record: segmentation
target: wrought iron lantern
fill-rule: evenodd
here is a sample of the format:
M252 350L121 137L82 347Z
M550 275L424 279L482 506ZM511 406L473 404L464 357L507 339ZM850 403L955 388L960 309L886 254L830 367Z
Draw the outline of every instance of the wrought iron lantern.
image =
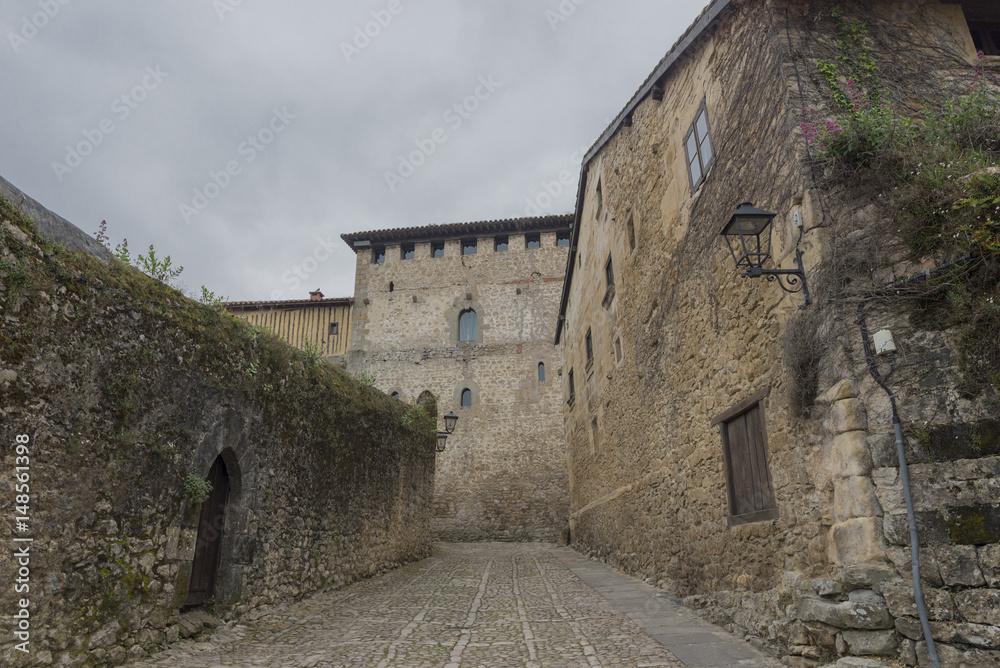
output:
M440 453L441 452L445 451L448 434L447 432L437 432L437 438L436 451Z
M445 430L447 434L451 434L454 432L459 416L451 412L444 416L445 424Z
M742 202L720 234L725 237L730 251L738 269L745 269L741 275L745 278L757 278L763 276L769 282L777 281L783 290L790 293L804 292L805 302L798 308L803 309L811 303L802 262L802 252L796 247L795 260L797 269L762 269L763 265L771 255L772 223L777 214L757 208L748 202Z

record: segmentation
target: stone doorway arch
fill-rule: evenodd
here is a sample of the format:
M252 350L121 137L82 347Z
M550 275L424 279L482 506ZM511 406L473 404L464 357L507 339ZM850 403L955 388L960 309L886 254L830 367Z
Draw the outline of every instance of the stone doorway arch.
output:
M212 487L209 497L203 502L199 516L196 545L187 597L183 607L191 607L200 605L214 597L222 553L223 539L230 488L230 477L223 456L220 454L212 465L207 478Z

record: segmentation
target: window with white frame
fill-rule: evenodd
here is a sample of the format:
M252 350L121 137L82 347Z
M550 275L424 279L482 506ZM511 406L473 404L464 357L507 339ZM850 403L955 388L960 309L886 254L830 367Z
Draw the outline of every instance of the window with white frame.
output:
M703 101L693 122L684 140L685 151L688 168L691 191L693 194L704 180L708 170L713 162L715 156L712 142L706 105Z

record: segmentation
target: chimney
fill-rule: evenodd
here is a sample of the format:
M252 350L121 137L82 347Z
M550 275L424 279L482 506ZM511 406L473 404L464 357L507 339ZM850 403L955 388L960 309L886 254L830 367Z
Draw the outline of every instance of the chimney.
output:
M311 300L316 301L324 299L324 295L318 288L317 290L309 293Z

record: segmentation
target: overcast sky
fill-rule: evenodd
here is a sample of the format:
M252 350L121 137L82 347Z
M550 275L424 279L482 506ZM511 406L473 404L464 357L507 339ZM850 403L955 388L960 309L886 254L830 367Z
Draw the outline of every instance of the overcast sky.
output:
M329 297L353 295L354 255L338 236L344 232L519 217L536 213L571 212L581 157L701 9L707 0L390 0L142 0L4 0L0 5L0 73L5 89L0 106L0 175L90 234L106 219L113 244L126 237L134 253L152 245L186 268L179 281L192 293L203 285L233 300L305 298L318 287ZM544 190L567 169L574 183L553 199Z

